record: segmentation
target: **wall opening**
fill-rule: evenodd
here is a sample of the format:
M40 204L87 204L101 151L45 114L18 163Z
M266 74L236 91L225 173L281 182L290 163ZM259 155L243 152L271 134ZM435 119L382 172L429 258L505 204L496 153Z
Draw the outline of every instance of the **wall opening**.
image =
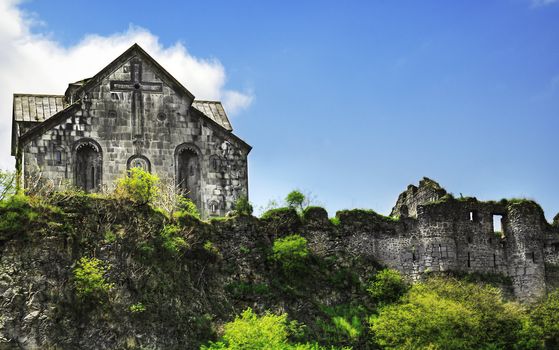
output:
M55 150L54 154L55 162L56 165L61 165L62 163L62 152L59 150Z
M102 155L98 146L92 142L85 141L81 143L76 147L75 156L75 182L76 186L89 193L98 189L101 183L102 171L101 167L102 163Z
M503 223L503 215L497 214L493 214L493 232L497 235L501 237L504 237L503 226L502 221Z
M442 248L440 243L438 246L439 258L440 258L444 257L442 255Z
M496 254L493 254L493 266L496 267L497 266L496 261Z
M412 261L415 262L416 260L416 249L414 244L412 247Z
M470 268L471 266L471 259L470 252L468 252L467 255L467 267Z
M478 212L474 210L471 210L469 213L469 220L472 222L476 222L480 221L478 219Z
M176 184L181 194L191 199L198 208L200 208L201 192L201 173L199 152L193 146L185 145L181 145L175 150L176 178Z
M531 258L533 263L537 262L536 261L535 252L531 252Z

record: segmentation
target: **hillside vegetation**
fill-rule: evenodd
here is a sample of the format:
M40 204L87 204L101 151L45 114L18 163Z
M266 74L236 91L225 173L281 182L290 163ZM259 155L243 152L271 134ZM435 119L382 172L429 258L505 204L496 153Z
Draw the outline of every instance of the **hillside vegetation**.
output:
M260 219L252 216L252 208L245 197L240 200L234 216L201 221L192 203L180 196L170 196L162 192L157 177L135 170L120 181L115 192L103 195L92 195L73 190L64 192L45 191L34 195L15 194L9 190L0 202L0 348L47 349L417 349L555 349L559 347L559 291L535 304L524 305L505 299L500 289L491 284L491 278L480 278L486 282L472 282L472 276L457 277L434 275L412 286L396 271L387 269L372 260L350 254L342 249L323 250L320 241L308 239L308 232L318 229L335 238L338 223L315 219L322 209L310 207L299 194L289 196L288 206L265 213Z

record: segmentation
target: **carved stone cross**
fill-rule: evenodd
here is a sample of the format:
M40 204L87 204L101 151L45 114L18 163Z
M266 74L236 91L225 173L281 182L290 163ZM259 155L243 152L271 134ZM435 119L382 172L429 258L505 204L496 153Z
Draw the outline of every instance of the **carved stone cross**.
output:
M156 82L148 82L142 81L142 62L136 58L131 60L130 65L131 67L130 72L131 78L127 81L110 81L110 91L132 92L131 106L132 126L132 137L138 139L142 138L144 134L144 113L142 93L163 93L163 84Z

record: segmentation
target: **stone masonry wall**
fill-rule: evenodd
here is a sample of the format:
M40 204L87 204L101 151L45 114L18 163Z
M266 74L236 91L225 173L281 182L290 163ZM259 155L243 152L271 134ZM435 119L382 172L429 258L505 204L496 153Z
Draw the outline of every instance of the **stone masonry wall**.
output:
M480 202L472 198L463 200L449 199L417 207L417 218L402 218L396 220L363 210L342 211L337 213L341 225L334 226L327 221L327 214L316 215L300 229L311 244L311 249L320 254L335 251L343 251L351 256L374 260L400 271L411 280L420 280L425 273L435 272L475 273L511 282L510 288L516 297L524 301L535 300L559 285L559 231L547 223L539 206L531 201ZM502 232L494 232L493 215L502 215ZM315 223L320 219L322 224Z

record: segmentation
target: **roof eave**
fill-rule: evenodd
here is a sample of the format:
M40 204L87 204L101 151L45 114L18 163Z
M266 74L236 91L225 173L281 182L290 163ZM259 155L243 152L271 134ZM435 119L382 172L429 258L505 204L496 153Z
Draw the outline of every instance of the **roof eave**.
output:
M55 126L59 124L64 120L71 116L70 114L75 112L81 109L81 100L79 100L74 103L68 106L64 109L60 111L44 121L33 127L29 130L19 137L19 143L24 144L28 142L31 138L39 134L41 134L51 129Z

